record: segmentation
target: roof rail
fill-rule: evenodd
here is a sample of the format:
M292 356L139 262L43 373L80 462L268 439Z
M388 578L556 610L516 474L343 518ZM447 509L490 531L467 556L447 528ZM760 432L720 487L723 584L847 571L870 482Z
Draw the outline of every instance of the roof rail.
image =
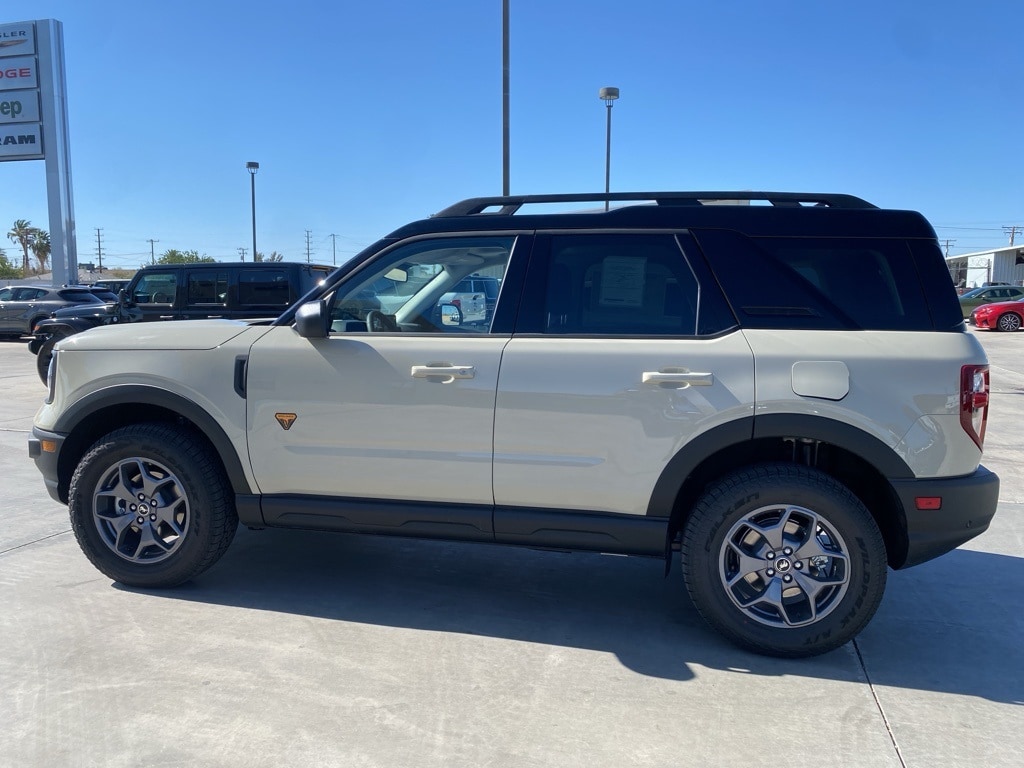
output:
M773 206L784 207L821 207L855 209L869 209L877 207L862 199L848 194L767 192L753 191L703 191L699 192L658 192L559 194L524 195L470 198L454 204L435 214L434 217L449 217L479 215L514 215L525 204L604 202L608 201L651 202L664 206L698 206L719 204L723 201L765 201Z

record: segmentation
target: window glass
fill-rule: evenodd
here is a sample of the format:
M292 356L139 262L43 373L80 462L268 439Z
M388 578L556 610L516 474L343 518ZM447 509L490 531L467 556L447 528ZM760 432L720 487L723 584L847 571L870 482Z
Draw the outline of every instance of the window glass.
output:
M167 272L152 272L142 275L136 285L133 292L136 303L143 304L170 304L174 302L177 283L177 274L174 270Z
M550 334L649 335L697 335L700 293L698 282L675 237L670 235L601 235L552 236L543 331Z
M470 276L493 282L495 289L504 275L515 238L506 236L436 238L413 242L391 250L342 284L331 303L332 332L365 332L367 312L376 311L386 316L390 331L438 333L439 332L484 333L489 331L495 305L483 291L474 291Z
M694 232L743 325L750 328L909 330L931 330L932 321L913 257L905 241L865 238L751 238L726 230Z
M290 294L288 277L285 271L280 269L245 269L239 271L239 304L244 305L272 306L284 308L290 305L292 300Z
M225 305L227 301L228 274L209 270L188 273L188 305Z

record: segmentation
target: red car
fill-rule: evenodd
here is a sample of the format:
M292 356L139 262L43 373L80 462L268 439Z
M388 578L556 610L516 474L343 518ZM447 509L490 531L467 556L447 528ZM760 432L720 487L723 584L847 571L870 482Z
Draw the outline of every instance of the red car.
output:
M980 329L989 329L1001 331L1019 331L1024 323L1024 298L1014 300L990 303L981 305L972 311L969 318L969 323Z

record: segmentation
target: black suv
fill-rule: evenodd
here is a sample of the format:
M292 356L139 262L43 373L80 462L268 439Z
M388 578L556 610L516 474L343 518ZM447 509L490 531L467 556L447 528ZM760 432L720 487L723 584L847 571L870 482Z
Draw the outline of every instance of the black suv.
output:
M118 300L99 304L86 304L53 311L49 318L35 323L29 349L37 358L37 369L40 377L45 383L53 346L63 338L96 326L139 321L226 318L273 318L326 279L334 267L296 262L219 263L208 263L148 266L143 268L122 288Z
M186 336L169 327L116 326L59 343L29 446L52 497L69 505L71 525L85 554L108 577L135 587L167 587L197 577L224 553L238 525L384 534L679 559L687 590L701 614L725 636L748 649L783 656L805 656L833 649L855 636L876 613L890 568L905 568L938 556L986 530L997 508L999 479L980 464L988 413L989 371L984 349L965 326L933 227L914 211L883 210L846 195L730 192L603 194L472 199L400 228L334 272L323 285L268 325L196 320ZM480 322L443 297L472 275L500 277L501 289L490 322ZM544 213L572 202L589 211ZM606 212L592 209L606 199L617 204Z

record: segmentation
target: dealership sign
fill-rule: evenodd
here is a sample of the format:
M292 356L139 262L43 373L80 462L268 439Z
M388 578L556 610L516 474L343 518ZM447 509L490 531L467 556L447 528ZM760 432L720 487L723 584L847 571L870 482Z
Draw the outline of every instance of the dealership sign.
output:
M77 252L72 194L63 33L62 23L53 18L15 23L0 24L0 161L44 160L46 180L53 286L78 281ZM26 277L29 267L26 257L23 267Z
M35 30L35 22L24 22L16 24L0 25L0 161L44 159L43 134L40 106L40 82Z

